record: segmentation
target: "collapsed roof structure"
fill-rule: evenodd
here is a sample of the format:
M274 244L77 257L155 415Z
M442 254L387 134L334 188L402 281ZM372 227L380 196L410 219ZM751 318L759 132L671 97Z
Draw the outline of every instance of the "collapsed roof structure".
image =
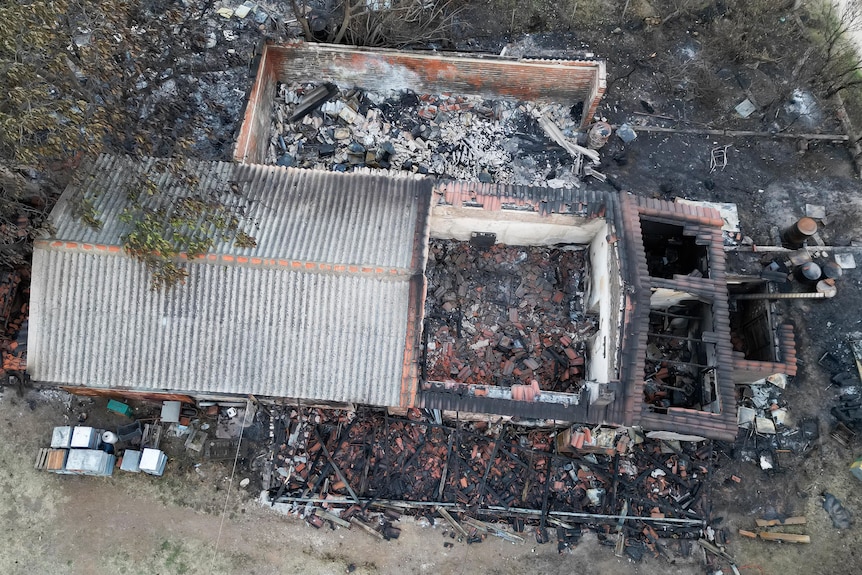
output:
M189 273L185 284L163 292L150 292L146 268L123 251L122 239L129 229L120 218L129 189L143 172L164 191L182 188L173 162L101 156L85 166L52 212L53 232L34 246L27 370L36 381L111 390L183 393L198 397L254 395L328 405L364 404L400 408L416 407L535 420L632 425L729 440L736 435L735 383L775 371L776 364L742 357L732 349L720 214L716 210L609 191L440 180L384 170L341 173L263 165L277 82L315 74L317 79L351 87L390 84L392 89L493 92L498 96L581 99L585 121L591 118L604 89L604 66L595 62L536 62L355 50L339 47L294 45L283 47L266 46L236 150L235 163L182 161L183 170L202 180L220 201L245 201L244 214L255 226L256 247L239 247L221 240L204 256L182 260ZM77 204L90 200L106 224L98 231L80 221ZM792 333L781 349L792 364ZM479 267L487 280L468 282ZM560 82L549 81L549 70L558 70ZM533 257L530 271L519 264Z

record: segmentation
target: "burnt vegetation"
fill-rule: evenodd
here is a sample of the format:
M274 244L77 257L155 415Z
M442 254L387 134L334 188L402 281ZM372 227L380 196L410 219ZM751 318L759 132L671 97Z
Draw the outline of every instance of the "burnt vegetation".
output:
M104 151L146 157L229 158L254 63L255 45L262 40L283 40L298 32L310 40L370 46L499 51L513 35L540 32L535 43L552 40L563 58L585 48L609 60L609 100L637 107L637 92L644 87L656 88L664 102L647 102L643 110L723 128L738 120L732 113L742 93L754 102L762 130L783 131L798 127L782 108L799 88L810 92L826 108L840 105L834 96L841 96L857 126L862 115L862 79L859 59L847 38L862 26L858 8L840 9L834 4L731 0L630 0L623 9L602 0L547 3L498 0L488 4L458 0L292 0L280 6L284 13L276 17L256 8L249 17L222 18L212 2L36 0L0 5L0 83L6 88L0 96L0 264L8 268L26 264L31 244L68 177L83 157ZM101 219L92 204L82 204L78 210L83 223L96 227ZM292 12L298 24L289 30Z
M312 7L303 0L291 0L292 9L300 22L306 40L362 46L391 47L419 46L433 44L446 48L453 47L455 29L463 31L464 24L460 17L464 10L463 4L457 0L344 0L333 5L326 3L322 6Z
M253 24L237 23L248 32L225 57L224 52L213 50L217 39L207 20L208 3L186 7L176 2L153 2L70 0L34 2L6 3L0 8L0 83L5 87L0 102L0 266L13 267L26 264L32 242L44 226L49 211L67 181L67 175L84 158L103 151L140 157L179 157L227 159L234 131L243 103L230 86L241 85L256 40L264 33ZM76 211L84 224L97 229L103 224L91 198L83 198ZM153 223L162 237L176 237L170 216ZM208 202L197 214L201 220L220 219L218 205ZM141 246L129 244L128 248L137 254ZM183 206L174 206L165 212L176 213ZM132 233L125 236L127 242L137 237ZM177 281L183 274L167 274ZM137 193L151 193L143 186Z

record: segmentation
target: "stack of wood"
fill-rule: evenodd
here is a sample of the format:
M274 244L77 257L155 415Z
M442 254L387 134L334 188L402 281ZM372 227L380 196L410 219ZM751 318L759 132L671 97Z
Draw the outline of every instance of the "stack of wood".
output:
M788 542L791 543L810 543L810 536L806 534L802 534L773 530L771 528L776 527L806 525L806 516L797 516L780 519L756 519L757 530L751 531L740 529L739 534L745 537L754 539L759 538L763 540Z

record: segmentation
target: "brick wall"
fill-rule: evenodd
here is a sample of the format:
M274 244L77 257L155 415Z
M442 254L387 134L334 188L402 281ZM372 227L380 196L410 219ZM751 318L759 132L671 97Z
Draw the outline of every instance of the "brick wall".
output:
M795 341L793 325L783 324L777 327L776 333L779 355L776 361L771 362L767 361L747 360L742 353L734 352L733 361L733 379L735 384L747 384L777 373L783 373L789 376L796 376L797 369Z
M242 125L234 150L234 160L239 162L259 164L264 163L267 150L270 130L270 123L277 80L275 73L275 69L271 64L271 54L265 49L260 61L256 79L248 100Z
M529 101L569 104L584 102L583 126L590 123L606 88L604 61L528 60L511 60L491 55L476 56L459 54L446 54L359 48L298 42L289 44L266 46L235 151L234 157L236 161L260 162L269 137L269 121L276 80L286 82L333 82L343 89L356 87L380 91L410 89L418 93L474 95L490 98L512 98Z

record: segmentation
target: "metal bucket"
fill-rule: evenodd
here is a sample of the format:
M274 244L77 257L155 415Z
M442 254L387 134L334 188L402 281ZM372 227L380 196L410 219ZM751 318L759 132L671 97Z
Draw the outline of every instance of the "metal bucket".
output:
M816 292L826 298L833 298L837 293L837 287L827 280L822 280L816 283Z
M796 278L802 283L813 285L822 277L822 271L819 265L814 262L806 262L798 267L796 270Z
M838 263L834 262L829 262L823 265L823 274L825 278L830 279L836 279L840 278L843 274L843 269Z

